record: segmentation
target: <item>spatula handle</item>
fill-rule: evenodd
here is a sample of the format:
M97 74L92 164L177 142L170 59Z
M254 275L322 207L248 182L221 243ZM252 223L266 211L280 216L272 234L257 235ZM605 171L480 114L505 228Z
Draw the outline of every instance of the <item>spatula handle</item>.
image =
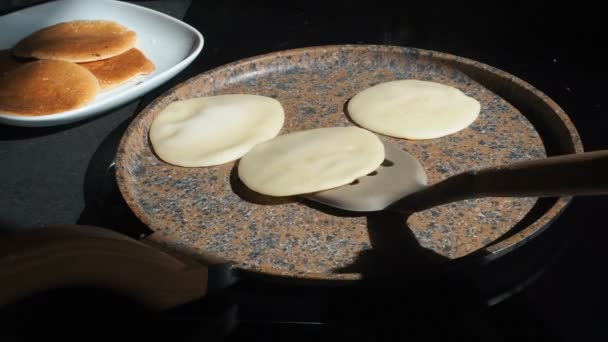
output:
M486 197L548 197L608 194L608 149L590 152L563 155L534 160L519 162L512 164L470 171L455 175L427 188L402 199L390 206L391 210L411 212L461 200Z

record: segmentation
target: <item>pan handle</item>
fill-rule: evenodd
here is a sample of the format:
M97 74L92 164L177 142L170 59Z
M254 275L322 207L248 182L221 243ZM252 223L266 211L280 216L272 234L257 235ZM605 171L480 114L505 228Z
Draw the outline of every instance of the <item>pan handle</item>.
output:
M389 209L402 212L414 212L449 203L466 199L489 197L549 197L595 195L608 194L608 149L589 152L554 156L541 159L524 161L511 164L470 171L458 174L403 198L392 204Z
M0 237L0 282L2 289L0 293L0 306L14 303L43 291L60 288L85 286L112 290L137 301L153 311L162 311L190 302L205 296L208 289L208 268L197 262L182 260L161 251L146 244L109 230L93 226L72 225L48 227L19 233L6 237Z

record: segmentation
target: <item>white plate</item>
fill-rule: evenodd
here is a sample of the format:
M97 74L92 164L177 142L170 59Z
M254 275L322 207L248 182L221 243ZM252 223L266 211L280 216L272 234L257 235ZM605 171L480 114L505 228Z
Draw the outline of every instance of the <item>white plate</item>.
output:
M44 27L65 21L81 19L103 19L115 21L135 31L138 37L136 46L157 66L155 72L105 92L100 92L94 101L85 106L72 111L40 116L19 116L0 113L0 123L30 127L53 126L77 121L102 113L139 97L170 79L191 63L201 51L204 43L203 36L197 30L181 21L159 12L139 6L117 1L101 0L61 0L32 7L0 17L0 49L12 48L18 41L35 31Z

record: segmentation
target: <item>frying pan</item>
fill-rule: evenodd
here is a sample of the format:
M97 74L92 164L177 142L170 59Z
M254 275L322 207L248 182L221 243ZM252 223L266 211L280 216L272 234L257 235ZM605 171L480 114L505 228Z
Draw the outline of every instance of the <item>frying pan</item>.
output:
M172 101L200 96L239 93L257 94L276 98L282 103L287 117L281 134L309 128L353 125L344 109L349 98L369 86L394 79L418 79L434 81L456 87L481 102L482 108L478 119L469 127L455 134L438 139L415 141L387 138L392 143L409 152L421 162L432 184L459 172L559 154L582 152L582 146L575 129L566 115L555 103L530 85L504 72L477 62L446 54L403 47L368 45L343 45L306 48L273 53L235 62L201 74L173 88L144 108L125 131L116 155L116 177L121 194L136 216L155 232L147 238L166 248L204 260L218 260L231 263L237 269L265 275L314 280L360 280L370 269L364 259L385 237L368 216L331 210L297 198L267 198L251 192L236 177L236 162L208 168L181 168L164 163L151 150L147 131L155 116ZM490 198L463 201L429 209L393 222L412 233L421 248L439 260L448 261L478 257L493 258L507 252L540 232L565 208L570 198Z
M236 162L209 168L180 168L162 162L149 147L148 130L154 117L172 101L199 96L239 93L258 94L277 98L285 108L286 120L282 133L311 128L353 125L344 110L347 100L361 90L384 81L410 78L434 81L459 88L482 103L481 115L470 127L456 134L427 141L409 141L387 138L416 157L423 165L432 184L462 171L558 154L582 152L582 144L572 123L557 104L529 84L493 67L452 55L404 47L369 45L341 45L306 48L277 52L232 63L201 74L173 88L148 105L132 122L122 138L116 157L116 180L123 198L138 218L154 231L138 248L162 250L160 260L178 258L171 262L158 261L172 273L191 269L181 256L190 257L212 267L197 266L187 291L177 291L185 295L172 297L174 303L205 295L207 280L219 280L217 286L222 287L235 281L234 275L239 272L298 281L348 281L366 278L384 264L383 272L390 272L403 265L398 259L423 257L428 265L495 259L539 235L566 207L572 198L490 198L463 201L433 208L408 216L365 215L334 210L297 198L270 199L248 191L235 176ZM153 306L168 307L171 299Z

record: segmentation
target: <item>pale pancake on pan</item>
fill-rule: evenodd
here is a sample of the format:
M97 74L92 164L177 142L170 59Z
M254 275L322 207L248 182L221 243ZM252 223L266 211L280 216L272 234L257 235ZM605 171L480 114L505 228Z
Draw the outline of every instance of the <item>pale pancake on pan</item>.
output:
M348 103L348 111L352 120L362 127L378 133L394 137L414 140L425 139L433 139L456 133L471 125L478 117L481 107L479 102L456 88L436 82L407 79L381 83L366 89L355 95Z
M97 20L79 20L75 21L65 22L47 27L33 33L19 42L12 52L19 57L32 57L42 59L51 59L75 62L89 62L113 57L123 53L135 46L136 40L136 33L113 21Z
M16 68L26 63L26 62L20 60L13 56L11 50L0 50L0 74L7 72Z
M384 145L376 135L367 130L353 126L348 127L328 127L295 131L258 144L242 157L238 165L238 176L247 187L259 193L272 196L287 196L317 192L345 185L376 170L384 160L385 156Z
M99 81L102 90L106 90L117 86L126 82L135 76L148 74L154 71L155 67L154 63L147 58L140 50L133 48L126 52L117 56L107 59L99 61L84 63L81 64L95 75Z
M0 113L35 116L62 112L78 108L88 103L94 99L99 90L99 83L93 74L85 68L75 63L51 60L40 60L23 65L0 76Z
M149 138L156 154L164 161L171 164L184 167L203 167L223 164L238 159L250 151L255 145L273 138L280 132L286 117L281 103L275 99L265 96L245 94L227 94L223 95L193 98L175 101L171 103L156 116L150 127Z

